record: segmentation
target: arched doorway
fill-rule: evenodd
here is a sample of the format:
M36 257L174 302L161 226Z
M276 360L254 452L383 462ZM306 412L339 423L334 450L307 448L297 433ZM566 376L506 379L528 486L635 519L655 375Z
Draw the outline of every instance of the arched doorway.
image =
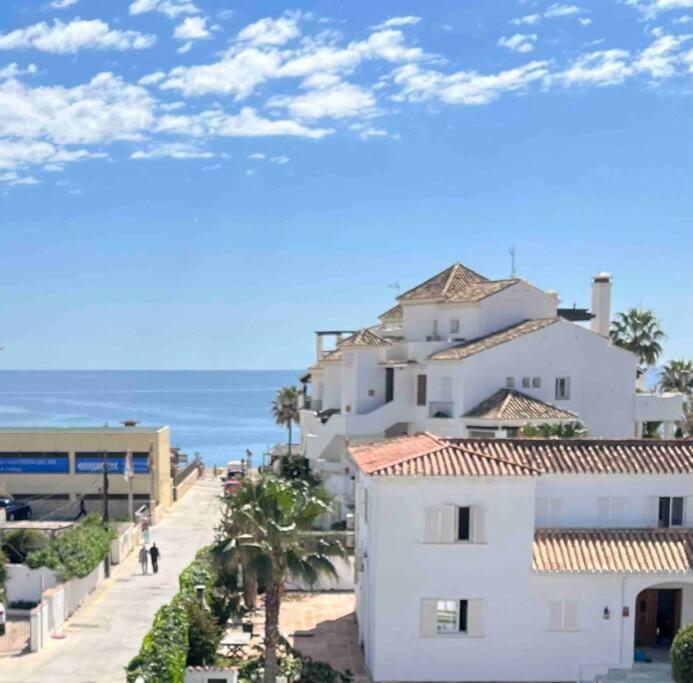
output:
M668 661L668 653L673 639L681 624L681 614L683 594L683 589L674 585L664 585L643 590L637 595L635 602L635 657L635 661Z

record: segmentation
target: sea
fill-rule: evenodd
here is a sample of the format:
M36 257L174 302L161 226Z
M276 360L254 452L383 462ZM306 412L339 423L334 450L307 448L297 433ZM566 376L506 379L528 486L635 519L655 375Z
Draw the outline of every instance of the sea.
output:
M278 388L298 384L299 370L215 371L127 371L58 371L0 370L0 427L84 427L119 426L122 420L137 420L144 426L170 426L171 444L192 456L199 452L207 465L224 464L229 460L243 457L247 448L252 451L254 464L260 464L268 448L287 439L286 429L275 424L270 411L271 402ZM299 438L297 426L294 431L294 442Z

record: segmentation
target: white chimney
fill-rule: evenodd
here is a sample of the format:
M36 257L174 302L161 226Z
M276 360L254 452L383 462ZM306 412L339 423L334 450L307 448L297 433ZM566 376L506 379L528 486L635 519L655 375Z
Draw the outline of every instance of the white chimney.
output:
M324 354L323 349L323 337L320 333L316 333L316 361L320 361Z
M593 317L591 321L591 330L604 337L609 337L611 298L612 277L609 273L601 272L593 277L592 294L592 311Z

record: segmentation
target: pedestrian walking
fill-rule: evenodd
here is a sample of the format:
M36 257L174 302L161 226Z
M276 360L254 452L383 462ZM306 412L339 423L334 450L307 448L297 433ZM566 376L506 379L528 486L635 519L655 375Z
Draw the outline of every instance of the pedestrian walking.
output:
M148 560L149 554L145 545L142 546L139 552L139 559L141 566L142 570L142 574L145 575L148 573Z
M153 573L158 573L158 561L160 556L160 552L158 548L154 542L151 547L149 552L150 554L153 571Z
M77 519L87 515L86 504L84 495L80 495L79 498L79 512L77 516Z

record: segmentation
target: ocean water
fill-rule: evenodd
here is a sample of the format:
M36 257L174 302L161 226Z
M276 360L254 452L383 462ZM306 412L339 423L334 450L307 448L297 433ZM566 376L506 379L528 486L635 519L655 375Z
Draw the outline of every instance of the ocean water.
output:
M254 463L259 463L267 447L286 440L286 430L275 424L270 412L270 405L277 388L298 382L299 370L275 371L0 371L0 427L18 427L39 426L72 427L118 426L122 419L135 419L148 426L168 425L171 429L171 443L191 455L199 451L207 464L225 464L228 460L243 456L246 448L254 452Z

